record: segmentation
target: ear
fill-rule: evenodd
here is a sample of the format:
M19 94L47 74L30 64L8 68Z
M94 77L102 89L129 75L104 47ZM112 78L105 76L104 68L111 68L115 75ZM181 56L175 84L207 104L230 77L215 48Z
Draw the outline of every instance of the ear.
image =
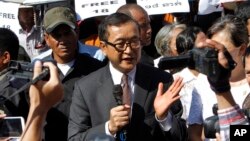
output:
M99 46L105 56L106 56L107 52L106 54L107 50L107 47L105 42L104 41L100 41L100 45Z
M49 35L49 34L45 32L44 35L44 39L49 48L50 48Z
M242 44L240 48L240 53L239 51L240 55L244 55L245 51L247 47L247 45L246 44Z
M10 53L7 51L5 51L2 56L3 61L2 59L3 64L7 64L6 65L10 62L11 58Z

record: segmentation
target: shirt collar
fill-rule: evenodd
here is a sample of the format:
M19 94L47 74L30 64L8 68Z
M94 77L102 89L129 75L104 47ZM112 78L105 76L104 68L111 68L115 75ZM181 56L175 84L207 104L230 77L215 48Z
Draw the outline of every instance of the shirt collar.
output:
M111 74L112 79L115 85L120 84L121 84L121 80L123 73L116 69L116 67L115 69L111 63L109 63L109 67ZM136 70L136 67L135 67L128 73L127 74L132 81L133 82L134 82Z

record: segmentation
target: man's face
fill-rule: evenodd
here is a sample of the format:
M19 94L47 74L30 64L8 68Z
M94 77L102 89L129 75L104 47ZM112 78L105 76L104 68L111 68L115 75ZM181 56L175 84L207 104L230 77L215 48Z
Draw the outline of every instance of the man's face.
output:
M151 37L152 31L150 23L150 19L148 15L147 14L142 12L142 11L135 10L131 10L132 15L134 20L137 21L140 27L140 34L141 42L142 46L147 46L151 44Z
M249 56L245 58L245 72L247 81L250 87L250 56Z
M45 33L45 40L47 44L52 50L54 59L59 63L67 63L71 61L75 58L75 55L77 47L77 40L78 38L76 33L75 30L71 29L68 25L63 25L63 24L58 26L50 33Z
M33 26L34 24L34 12L33 8L19 8L19 20L20 24L24 24L29 26Z
M112 46L102 41L101 44L101 49L111 62L114 67L120 71L124 73L130 72L136 65L140 59L141 51L141 47L140 43L138 44L137 48L132 48L130 44L125 44L126 48L124 51L119 51ZM139 30L136 24L132 22L128 22L118 26L109 26L107 30L109 36L108 37L107 42L109 42L113 44L120 44L129 43L140 40Z

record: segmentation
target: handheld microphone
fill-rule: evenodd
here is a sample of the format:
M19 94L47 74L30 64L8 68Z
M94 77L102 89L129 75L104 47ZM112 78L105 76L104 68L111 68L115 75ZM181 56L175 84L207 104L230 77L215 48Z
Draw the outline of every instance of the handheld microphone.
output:
M123 92L122 88L120 84L116 85L114 85L113 90L113 94L115 98L117 105L121 105L123 104L122 102L122 98ZM125 126L118 135L117 137L121 140L119 141L126 141L127 139L127 127Z
M113 90L113 94L115 98L117 105L122 105L122 98L123 92L122 88L120 84L116 85L114 85Z

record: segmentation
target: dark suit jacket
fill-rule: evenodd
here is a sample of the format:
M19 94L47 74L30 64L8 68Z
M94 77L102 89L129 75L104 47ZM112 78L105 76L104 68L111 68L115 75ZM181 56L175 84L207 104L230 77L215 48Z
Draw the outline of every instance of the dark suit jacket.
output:
M47 115L46 122L44 130L45 130L45 141L67 141L67 137L68 121L70 107L72 95L74 88L75 81L76 81L82 77L83 77L96 70L103 66L103 64L99 61L93 58L86 54L78 54L75 61L74 65L73 65L65 76L64 76L60 70L59 71L59 77L63 85L64 91L64 97L62 101L58 104L49 110L48 114ZM43 61L53 61L53 60L52 56L48 56L43 59Z
M171 75L163 71L161 71L148 65L138 64L137 67L135 79L135 92L132 115L128 130L128 141L154 141L171 140L175 141L182 140L186 140L187 135L185 122L180 119L182 109L180 101L177 102L172 106L171 111L173 115L173 122L171 130L167 132L163 132L160 128L158 123L155 118L155 114L153 106L154 99L156 94L159 82L163 82L167 88L172 83L173 79ZM82 141L84 140L89 141L93 136L105 134L105 124L109 119L110 109L117 106L112 90L113 86L113 82L111 76L108 65L107 66L95 72L76 82L75 89L73 94L72 103L70 110L69 126L68 131L68 137L69 141Z
M22 116L26 120L28 113L29 109L29 105L27 99L27 89L14 96L9 99L8 100L9 96L13 96L11 95L18 90L24 85L29 82L27 81L29 80L16 78L14 77L10 77L6 75L10 74L10 71L7 72L1 75L0 82L0 110L4 111L4 113L8 116Z

